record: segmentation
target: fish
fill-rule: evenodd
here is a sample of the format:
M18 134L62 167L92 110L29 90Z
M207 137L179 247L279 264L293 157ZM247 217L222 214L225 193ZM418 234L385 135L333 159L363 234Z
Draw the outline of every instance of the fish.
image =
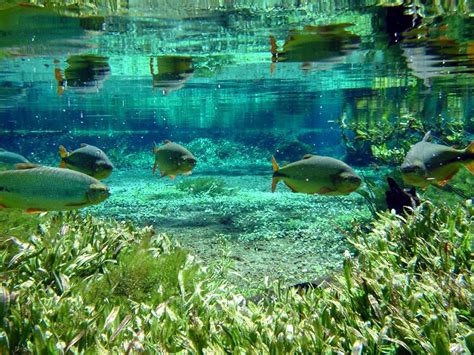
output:
M94 146L83 143L82 142L81 147L69 153L63 145L59 146L59 154L61 158L60 167L69 169L81 172L100 180L107 178L111 174L114 167L105 153L100 149Z
M427 132L422 140L410 148L400 168L402 175L403 181L407 184L425 189L431 185L445 186L449 180L453 178L463 165L474 175L474 140L464 149L457 149L443 145L431 143L431 132Z
M14 170L15 169L15 165L19 163L30 163L27 159L19 154L5 150L5 149L0 148L0 171L10 170Z
M98 180L83 173L72 170L53 167L48 167L32 164L17 164L16 170L12 170L0 172L0 208L16 208L26 210L27 213L38 213L48 211L54 211L71 210L85 207L97 204L104 201L111 195L108 186L102 183Z
M193 77L192 57L183 56L161 56L156 58L157 67L157 71L155 74L155 68L153 62L153 57L150 58L149 67L150 65L150 72L152 76L152 85L153 91L158 88L165 96L172 92L183 88L186 82Z
M393 178L387 176L388 188L385 192L385 199L387 206L388 210L394 210L396 214L401 215L404 213L411 214L411 211L420 205L420 201L416 193L416 190L413 186L410 190L401 188Z
M153 168L153 174L155 174L157 168L159 167L161 177L167 176L172 180L178 175L190 175L197 161L197 160L191 152L181 145L172 142L166 139L163 146L158 147L155 142L153 149L153 152L155 156L155 162Z
M272 157L273 174L272 183L272 192L276 190L277 183L281 180L294 192L310 194L333 195L345 195L357 190L361 183L361 179L350 166L343 162L334 158L310 154L306 154L302 159L289 164L280 168L277 163L274 157Z
M345 57L352 51L357 48L361 38L346 29L353 24L347 23L324 26L314 26L308 25L301 29L293 29L289 31L289 36L279 51L275 37L270 36L271 68L271 74L275 69L275 63L280 62L295 62L302 63L301 69L308 70L312 69L314 63L320 69L331 67L339 63L343 62Z

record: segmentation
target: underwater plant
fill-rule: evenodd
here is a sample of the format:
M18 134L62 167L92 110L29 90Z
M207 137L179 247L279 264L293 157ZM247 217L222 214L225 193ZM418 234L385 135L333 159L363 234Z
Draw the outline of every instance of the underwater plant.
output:
M207 195L211 196L224 195L232 194L235 190L227 187L225 182L223 179L214 177L199 177L197 178L190 178L185 180L181 180L176 186L177 190L181 191L195 195Z
M227 282L222 263L204 268L178 246L173 244L163 235L155 235L150 228L139 229L128 223L100 220L76 213L56 214L41 217L25 216L28 221L22 231L11 225L0 225L1 324L0 333L0 352L124 352L145 351L211 353L250 351L258 353L322 352L460 353L473 351L471 301L474 289L470 276L474 210L459 206L454 209L426 202L410 216L401 217L388 213L381 213L369 232L357 231L350 237L357 258L346 252L343 270L325 286L304 291L286 287L280 283L263 283L268 292L252 301Z

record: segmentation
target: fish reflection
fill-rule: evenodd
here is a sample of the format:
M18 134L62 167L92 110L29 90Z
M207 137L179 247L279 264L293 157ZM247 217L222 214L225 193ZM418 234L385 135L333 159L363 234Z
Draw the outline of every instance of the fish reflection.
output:
M64 71L64 77L60 68L56 67L55 70L55 78L58 84L57 91L58 95L62 95L66 87L77 92L90 93L96 93L101 89L105 80L107 80L110 75L110 68L107 57L92 55L76 55L68 58L67 60L68 66Z
M326 61L336 61L345 55L359 43L360 37L346 30L352 24L335 24L337 25L317 26L306 26L301 30L291 30L288 38L284 44L281 51L278 50L275 37L270 36L270 40L272 59L272 64L271 71L274 72L276 62L302 62L301 66L302 70L310 70L313 62Z
M150 58L150 72L152 76L152 82L153 92L157 89L162 91L163 95L166 95L173 91L181 89L184 85L186 81L193 77L192 58L184 56L162 56L160 57L156 57L157 71L155 74L155 70L153 57Z
M474 74L474 42L470 41L465 42L464 40L453 36L448 25L441 25L430 28L418 28L412 29L403 33L402 43L400 47L405 58L408 66L414 76L422 80L425 86L430 89L433 83L433 78L441 76L456 74Z

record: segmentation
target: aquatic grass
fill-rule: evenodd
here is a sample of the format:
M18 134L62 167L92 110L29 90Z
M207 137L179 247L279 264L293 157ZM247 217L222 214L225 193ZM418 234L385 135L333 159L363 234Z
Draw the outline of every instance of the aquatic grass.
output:
M122 254L115 265L111 266L108 273L93 283L89 281L86 297L91 304L97 299L101 299L117 297L122 298L114 302L126 304L128 301L135 302L146 302L159 303L171 297L179 294L179 286L175 281L182 277L183 287L190 288L189 280L196 280L200 277L197 264L193 264L189 268L187 264L189 256L187 252L182 249L176 249L167 254L157 257L142 245L139 245L129 252Z
M99 220L77 214L61 214L42 217L26 238L4 238L10 231L1 227L2 242L0 252L2 282L0 352L140 352L243 353L460 353L472 351L472 328L474 324L471 308L473 289L471 275L472 263L473 211L460 206L454 209L425 202L409 216L402 217L381 212L369 232L355 231L349 236L356 253L346 253L342 270L323 286L305 291L266 281L258 298L246 298L225 280L229 265L224 260L205 268L162 234L156 236L150 228L139 229L129 224Z
M189 193L193 195L206 195L210 196L227 195L235 193L235 189L231 189L227 187L225 182L223 179L214 177L200 177L196 178L191 178L181 181L176 185L176 189L183 192Z

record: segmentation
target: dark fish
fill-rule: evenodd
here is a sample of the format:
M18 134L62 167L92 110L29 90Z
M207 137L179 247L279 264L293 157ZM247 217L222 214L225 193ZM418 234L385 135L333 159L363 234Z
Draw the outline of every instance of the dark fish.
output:
M155 143L153 150L155 157L155 162L153 168L153 174L159 166L161 177L168 176L173 179L178 175L190 175L197 161L193 154L183 146L172 142L168 140L165 140L165 144L159 147Z
M63 145L59 146L59 152L61 159L60 167L78 171L100 180L107 178L111 174L114 167L105 153L100 149L94 146L82 143L80 148L69 153Z
M416 191L414 187L409 190L403 189L399 186L393 178L389 177L388 176L387 181L389 185L389 189L385 192L387 207L390 210L394 210L398 215L402 215L404 211L405 213L411 210L405 207L414 208L420 204L420 200L417 196Z

